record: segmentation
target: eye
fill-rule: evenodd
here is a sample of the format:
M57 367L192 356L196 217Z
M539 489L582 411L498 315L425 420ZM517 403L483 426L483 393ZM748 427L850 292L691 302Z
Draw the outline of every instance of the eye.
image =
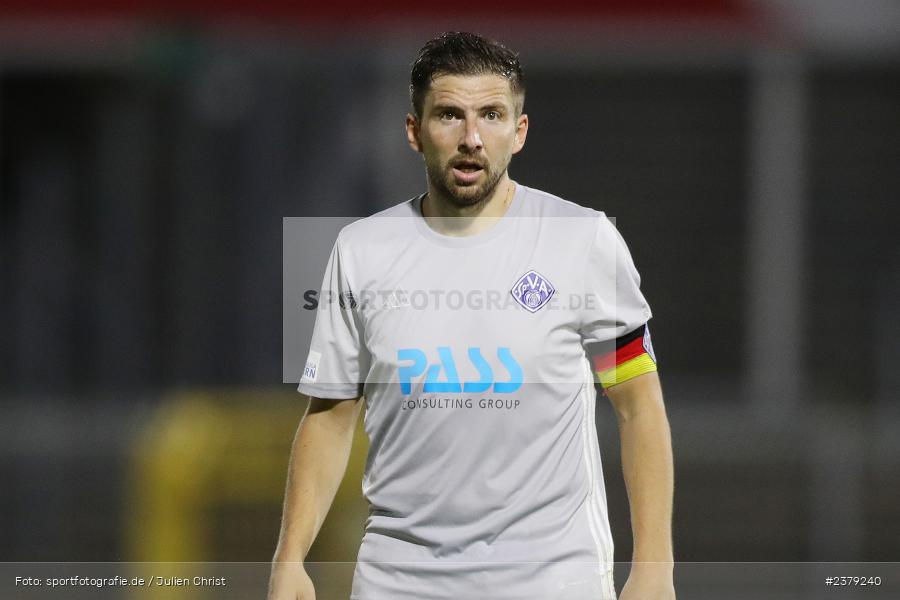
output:
M448 121L456 119L456 115L454 112L450 111L443 111L440 115L440 119L444 121Z
M485 118L490 121L496 120L500 119L500 115L498 111L490 110L492 111L488 111L485 115Z

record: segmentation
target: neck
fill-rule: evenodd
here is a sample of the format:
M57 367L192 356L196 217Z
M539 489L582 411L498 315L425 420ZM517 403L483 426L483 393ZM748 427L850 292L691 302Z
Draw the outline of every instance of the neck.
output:
M507 211L515 190L515 184L509 179L508 175L504 175L489 197L475 205L460 207L438 194L430 183L428 192L422 203L422 212L427 224L434 230L440 234L457 237L475 235L492 227Z

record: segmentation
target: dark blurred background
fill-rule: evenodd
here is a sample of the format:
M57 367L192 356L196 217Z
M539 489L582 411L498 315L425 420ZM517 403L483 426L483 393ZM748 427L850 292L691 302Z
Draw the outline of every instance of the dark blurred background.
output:
M894 2L732 0L575 2L564 7L532 1L484 6L477 2L270 4L263 10L248 2L58 2L35 0L0 4L0 550L0 561L147 560L267 561L274 550L289 442L304 407L290 385L282 383L282 217L365 216L423 191L424 170L403 136L409 64L421 43L447 29L475 30L520 51L528 83L529 143L511 166L512 178L615 216L635 259L655 315L652 324L674 435L677 462L676 553L682 561L887 561L900 559L900 314L900 5ZM346 483L311 559L354 560L366 508L358 496L362 435ZM618 463L614 417L605 403L598 414L618 561L630 558L627 503Z

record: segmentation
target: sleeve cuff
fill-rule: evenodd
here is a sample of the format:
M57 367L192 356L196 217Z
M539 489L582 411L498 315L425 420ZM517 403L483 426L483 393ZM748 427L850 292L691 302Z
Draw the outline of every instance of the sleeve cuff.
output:
M300 383L297 388L300 393L313 397L323 399L331 399L336 400L353 399L363 396L362 386L356 385L334 384L335 385L321 384Z

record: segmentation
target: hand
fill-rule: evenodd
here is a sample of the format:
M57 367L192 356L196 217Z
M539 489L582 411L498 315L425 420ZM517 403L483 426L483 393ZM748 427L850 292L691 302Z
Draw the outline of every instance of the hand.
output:
M276 560L273 564L269 583L268 600L315 600L316 596L313 584L304 567L303 562L284 562Z
M671 567L653 564L641 564L635 563L619 597L619 600L676 600Z

